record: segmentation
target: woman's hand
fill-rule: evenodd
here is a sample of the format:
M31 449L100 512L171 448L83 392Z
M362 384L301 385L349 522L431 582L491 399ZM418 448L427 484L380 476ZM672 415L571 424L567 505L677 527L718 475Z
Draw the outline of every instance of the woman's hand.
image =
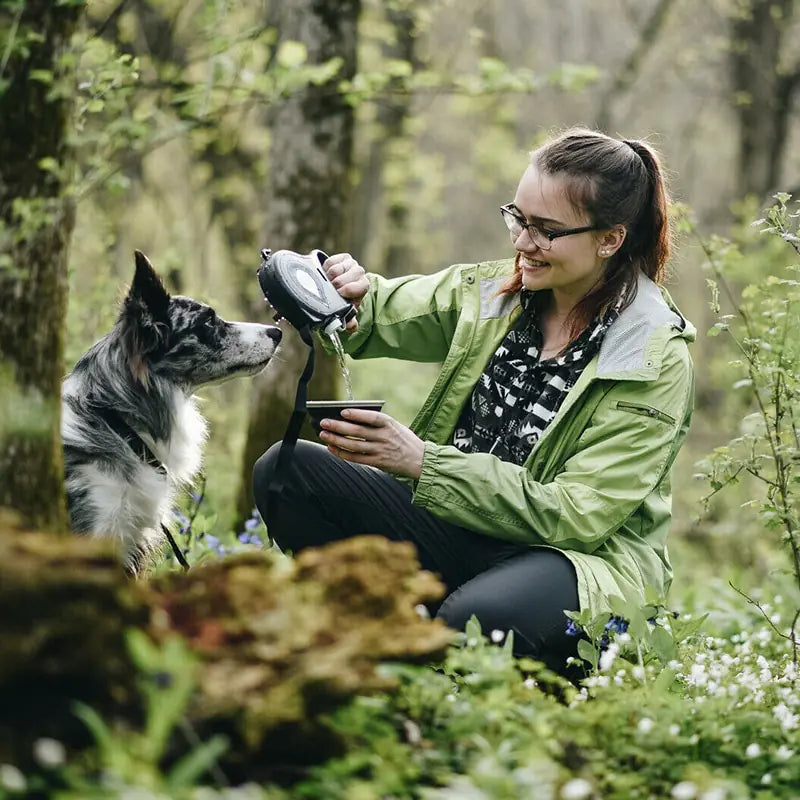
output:
M352 302L356 310L369 289L369 285L364 268L348 253L340 253L328 257L322 266L329 279L342 297ZM351 332L355 331L359 326L355 317L346 324L346 331Z
M320 437L331 453L347 461L372 466L389 473L418 479L422 470L424 443L410 429L384 413L363 409L343 409L342 414L343 420L322 419Z

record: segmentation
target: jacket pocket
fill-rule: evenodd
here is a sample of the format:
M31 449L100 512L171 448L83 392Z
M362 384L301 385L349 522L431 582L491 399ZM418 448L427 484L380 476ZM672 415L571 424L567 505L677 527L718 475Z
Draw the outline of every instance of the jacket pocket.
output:
M657 409L647 405L619 400L616 404L617 409L640 415L657 419L668 424L674 425L676 420L669 415Z

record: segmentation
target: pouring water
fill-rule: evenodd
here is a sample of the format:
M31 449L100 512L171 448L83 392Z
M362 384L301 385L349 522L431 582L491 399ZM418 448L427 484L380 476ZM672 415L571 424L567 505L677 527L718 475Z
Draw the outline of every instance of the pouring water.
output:
M329 337L336 351L343 379L348 400L354 400L350 373L345 360L345 353L338 334L338 330L328 331Z

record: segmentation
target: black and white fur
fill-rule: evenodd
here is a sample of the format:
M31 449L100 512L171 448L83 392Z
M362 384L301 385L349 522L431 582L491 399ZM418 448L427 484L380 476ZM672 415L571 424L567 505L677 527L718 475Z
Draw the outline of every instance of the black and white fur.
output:
M117 542L126 568L136 574L165 543L162 523L167 523L177 490L191 482L199 470L207 429L192 394L198 387L242 375L254 375L267 365L281 338L279 327L221 320L210 306L185 297L169 295L145 255L135 252L135 276L114 328L82 357L62 385L62 432L69 511L73 532L113 538Z

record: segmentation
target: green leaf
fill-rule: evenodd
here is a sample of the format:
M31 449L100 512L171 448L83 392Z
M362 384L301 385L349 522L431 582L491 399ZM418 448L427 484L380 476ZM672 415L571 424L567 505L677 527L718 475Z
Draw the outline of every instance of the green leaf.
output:
M593 670L596 670L599 657L599 652L597 648L589 642L583 639L578 641L577 650L578 654L582 659L590 664Z
M668 631L661 627L655 627L650 634L650 638L653 649L661 662L666 663L676 657L677 650L673 638Z
M36 81L50 86L53 82L53 73L48 70L34 69L28 73L30 80Z
M167 781L168 785L173 789L190 788L218 759L228 748L229 744L227 737L220 735L215 735L208 741L199 745L190 753L178 761L170 772Z
M287 69L292 69L302 66L307 60L307 49L304 43L296 41L286 41L281 43L276 54L275 59L278 65Z

